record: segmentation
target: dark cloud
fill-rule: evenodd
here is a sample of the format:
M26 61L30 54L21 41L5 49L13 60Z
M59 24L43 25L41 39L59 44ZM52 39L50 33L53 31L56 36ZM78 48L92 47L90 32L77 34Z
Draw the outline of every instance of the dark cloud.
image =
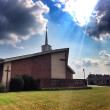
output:
M110 32L110 0L99 0L99 1L95 9L95 12L98 14L95 16L91 16L90 21L88 24L87 29L87 31L86 31L88 35L93 37L97 39L100 39L104 36L109 36Z
M97 60L87 58L84 58L86 59L82 59L81 61L77 61L75 62L74 60L73 64L77 67L76 68L80 69L78 68L85 67L95 67L99 66L99 62L101 61Z
M7 43L12 45L15 46L15 44L19 42L23 39L27 39L32 35L37 33L42 34L45 28L47 23L47 19L44 18L42 14L45 13L47 13L49 10L49 8L40 1L33 3L32 0L0 0L0 44L2 44Z
M82 65L82 66L87 67L91 67L100 65L99 64L99 62L97 61L95 61L91 59L85 59L81 62L83 62Z
M105 66L110 66L110 62L107 62L106 64L105 62Z
M100 57L104 59L109 60L110 58L110 54L107 54L106 51L100 51L99 54Z

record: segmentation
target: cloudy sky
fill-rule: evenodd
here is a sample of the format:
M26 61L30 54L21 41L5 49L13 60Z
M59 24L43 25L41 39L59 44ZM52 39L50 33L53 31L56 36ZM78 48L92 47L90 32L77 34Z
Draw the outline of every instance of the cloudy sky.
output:
M7 58L22 55L34 53L39 52L41 51L41 47L44 43L45 37L45 28L47 25L48 29L48 34L49 44L53 46L51 47L54 49L65 48L70 48L69 55L69 65L73 68L76 73L73 78L83 78L83 67L85 70L86 76L86 78L89 73L94 74L110 74L110 18L110 0L0 0L0 57L3 58Z

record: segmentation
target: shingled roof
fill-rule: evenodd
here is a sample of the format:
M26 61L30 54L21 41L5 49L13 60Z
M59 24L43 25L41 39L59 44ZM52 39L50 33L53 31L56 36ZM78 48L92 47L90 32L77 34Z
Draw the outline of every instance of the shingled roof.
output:
M31 57L38 56L51 53L64 52L65 51L69 52L69 48L62 48L64 49L59 49L48 51L42 52L31 54L19 56L8 58L5 59L0 61L0 63L3 63L12 61L22 59ZM67 57L68 57L68 56L67 55Z
M75 74L75 72L68 64L67 67L71 72L73 74Z

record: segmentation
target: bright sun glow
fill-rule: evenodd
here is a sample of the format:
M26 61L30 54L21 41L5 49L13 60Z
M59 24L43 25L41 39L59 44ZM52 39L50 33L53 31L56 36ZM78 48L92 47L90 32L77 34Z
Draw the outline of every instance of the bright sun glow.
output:
M96 5L98 1L99 0L68 0L68 1L64 3L65 7L63 10L63 11L67 11L68 12L73 16L73 20L78 23L78 24L82 26L83 25L84 25L88 22L91 15L94 9L94 8Z

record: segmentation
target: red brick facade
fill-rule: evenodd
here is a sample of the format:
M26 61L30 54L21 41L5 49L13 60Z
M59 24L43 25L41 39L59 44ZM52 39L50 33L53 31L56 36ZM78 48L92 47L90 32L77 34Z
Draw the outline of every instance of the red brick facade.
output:
M21 60L12 61L12 64L11 77L13 77L18 74L27 74L31 76L36 79L49 78L51 78L51 54L46 54L44 55L36 56L28 58L20 59Z

